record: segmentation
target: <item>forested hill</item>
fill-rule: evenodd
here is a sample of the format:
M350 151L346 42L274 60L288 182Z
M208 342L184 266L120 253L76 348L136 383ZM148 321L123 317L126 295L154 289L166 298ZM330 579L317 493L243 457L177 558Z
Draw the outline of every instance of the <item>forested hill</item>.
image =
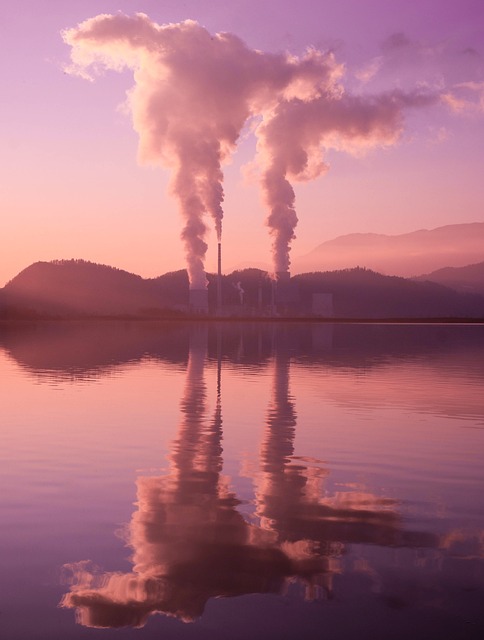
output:
M469 265L462 267L446 267L425 275L420 276L414 279L420 281L427 281L435 282L462 292L471 293L477 293L484 296L484 262L480 262L475 264Z
M159 302L149 282L138 276L122 270L81 260L65 260L59 261L34 263L21 272L6 285L3 290L4 304L10 307L31 309L41 314L121 314L137 312L146 307L159 306Z
M187 313L188 293L188 278L185 270L168 273L157 278L149 279L118 269L81 260L64 260L60 261L34 263L16 276L0 292L0 313L3 318L29 317L136 316L160 316L181 315ZM433 282L385 276L366 269L356 268L344 270L303 274L293 277L289 284L291 303L282 311L288 315L301 316L311 315L313 293L332 293L334 317L361 318L484 317L484 296L462 293ZM269 315L274 297L273 282L266 272L256 269L247 269L222 276L222 290L225 315ZM208 293L211 312L216 310L216 289L215 276L208 274Z
M436 283L426 281L419 282L396 276L385 276L367 269L356 268L329 272L302 274L294 277L292 281L298 286L301 305L308 307L311 295L316 292L329 292L333 294L334 304L334 315L338 317L361 318L467 317L484 317L484 296L460 293Z

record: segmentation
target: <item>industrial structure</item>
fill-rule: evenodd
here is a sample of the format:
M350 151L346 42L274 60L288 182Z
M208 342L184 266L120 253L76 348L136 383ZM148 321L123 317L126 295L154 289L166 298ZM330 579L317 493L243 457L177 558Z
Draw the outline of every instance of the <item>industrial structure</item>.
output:
M189 311L195 314L204 315L208 315L209 311L208 300L208 292L207 287L203 289L189 289Z

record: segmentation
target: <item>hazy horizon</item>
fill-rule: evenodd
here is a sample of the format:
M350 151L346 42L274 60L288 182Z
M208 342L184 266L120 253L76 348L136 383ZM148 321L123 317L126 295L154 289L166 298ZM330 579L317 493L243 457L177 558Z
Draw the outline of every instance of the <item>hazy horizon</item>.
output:
M481 236L484 232L484 223L469 223L461 225L448 225L434 229L419 229L406 234L392 235L388 234L352 233L330 239L315 246L309 253L302 256L295 256L290 271L292 275L317 271L335 271L359 267L366 268L384 275L407 277L414 277L426 275L443 268L464 267L484 262L484 245L481 241ZM253 268L272 273L271 264L248 260L239 264L226 264L222 259L222 274L227 275L239 270ZM99 262L94 264L123 270L146 279L155 278L171 272L186 270L186 265L182 264L158 273L147 275L129 270L120 265ZM76 261L85 261L85 257L77 256L35 261L50 263ZM0 289L18 275L36 262L27 264L0 286ZM474 232L476 225L482 225L482 234ZM455 228L459 228L459 237L456 243ZM414 236L418 238L412 249L412 240ZM216 273L215 264L213 270L207 270L207 273ZM439 237L446 240L439 245Z

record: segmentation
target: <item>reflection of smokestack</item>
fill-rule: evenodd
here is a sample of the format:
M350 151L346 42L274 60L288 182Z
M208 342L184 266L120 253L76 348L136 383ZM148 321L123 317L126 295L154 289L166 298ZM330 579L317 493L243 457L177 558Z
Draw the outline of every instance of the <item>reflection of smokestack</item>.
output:
M262 452L263 470L282 475L278 480L284 479L284 470L294 452L294 442L296 422L296 413L293 400L289 392L290 372L290 358L289 351L286 345L277 343L274 358L274 365L272 399L267 422L267 432ZM275 335L276 340L283 341L283 336ZM281 494L287 496L284 490Z
M218 245L218 259L217 282L217 312L221 312L222 304L222 280L221 257L221 243L219 240Z
M202 289L189 289L189 310L194 313L203 315L208 314L208 292L206 288Z

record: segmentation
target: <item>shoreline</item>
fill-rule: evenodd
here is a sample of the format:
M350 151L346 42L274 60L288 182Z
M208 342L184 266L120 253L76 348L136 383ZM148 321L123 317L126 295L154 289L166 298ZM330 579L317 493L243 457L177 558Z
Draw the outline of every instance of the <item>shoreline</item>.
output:
M360 318L296 317L236 316L227 317L219 316L210 316L144 317L127 315L125 316L47 317L27 318L0 318L0 327L11 325L22 325L51 323L56 324L96 322L171 323L245 323L276 323L305 324L421 324L450 325L454 324L467 325L484 325L484 318L446 317L436 317Z

